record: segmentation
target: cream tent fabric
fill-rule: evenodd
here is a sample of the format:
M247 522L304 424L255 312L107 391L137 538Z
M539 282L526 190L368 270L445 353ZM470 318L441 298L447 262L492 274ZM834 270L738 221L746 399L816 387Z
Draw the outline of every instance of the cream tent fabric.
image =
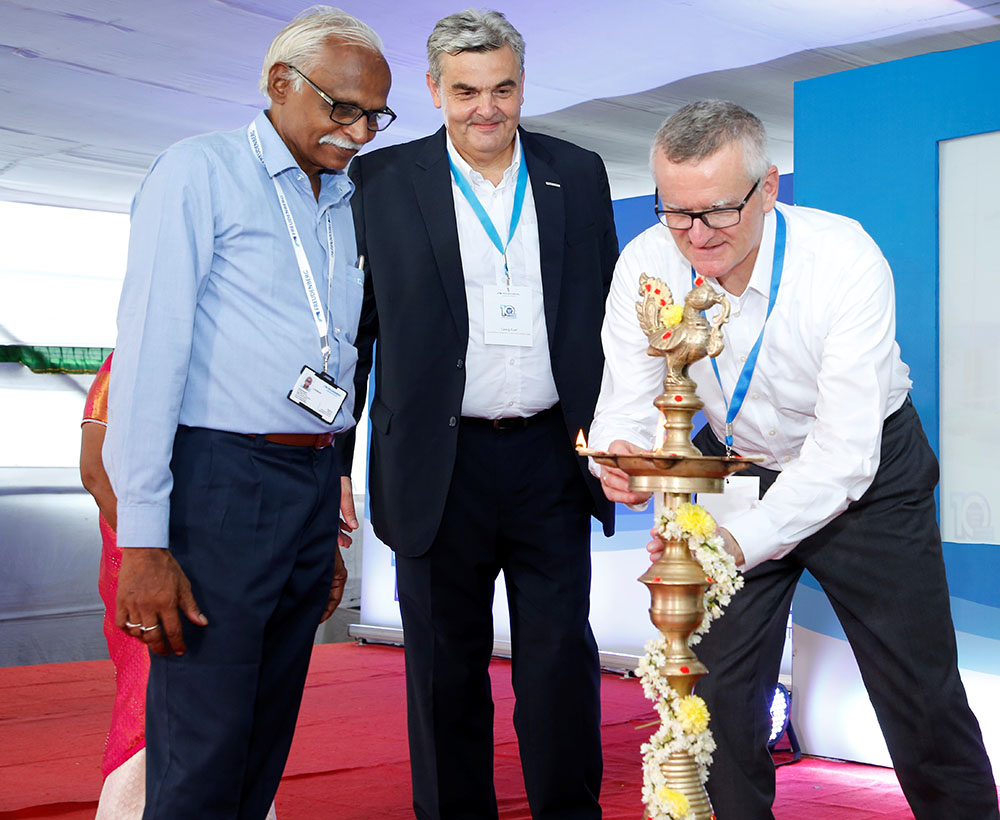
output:
M509 0L495 5L505 12L527 39L525 114L534 128L562 135L601 152L609 167L614 198L649 192L646 151L651 133L664 117L685 101L706 96L735 98L763 116L774 137L773 153L783 174L792 171L790 150L792 83L798 79L915 54L1000 39L998 0L754 0L621 0L617 2ZM144 171L156 154L183 136L244 125L264 103L256 88L262 57L271 36L309 0L0 0L0 199L124 212ZM436 20L467 5L439 0L339 0L340 5L372 25L382 36L395 80L389 102L400 118L372 146L423 136L440 126L440 113L431 106L424 83L426 38Z

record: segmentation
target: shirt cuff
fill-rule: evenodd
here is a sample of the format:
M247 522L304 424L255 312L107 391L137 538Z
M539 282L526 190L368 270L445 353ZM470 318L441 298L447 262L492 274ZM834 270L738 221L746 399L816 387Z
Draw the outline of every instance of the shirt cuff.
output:
M759 509L751 509L719 524L729 531L740 547L744 556L744 562L739 568L742 573L764 562L787 554L793 547L783 549L776 543L773 527Z
M130 505L119 503L117 509L118 522L117 535L117 545L121 548L168 548L169 505L142 504Z

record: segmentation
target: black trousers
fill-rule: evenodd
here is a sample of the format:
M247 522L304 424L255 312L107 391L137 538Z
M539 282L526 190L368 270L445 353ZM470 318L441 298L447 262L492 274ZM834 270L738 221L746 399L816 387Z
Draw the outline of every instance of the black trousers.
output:
M494 430L485 422L463 419L459 432L458 455L441 526L429 551L416 559L397 555L397 579L405 642L409 738L415 814L418 820L494 820L499 815L493 781L493 707L488 669L493 645L492 605L495 579L504 570L512 633L512 679L516 700L514 719L529 804L534 820L596 820L601 817L598 799L602 775L598 653L588 619L591 575L589 497L558 409L537 417L523 430Z
M718 745L707 786L718 820L771 820L775 786L774 768L766 748L770 727L769 705L778 676L788 613L795 586L804 569L810 571L828 596L853 650L904 793L917 820L997 820L997 794L978 723L970 709L958 671L956 644L933 492L938 480L938 464L909 400L884 423L880 465L872 485L860 500L782 559L765 562L745 573L745 585L696 650L710 672L696 687L712 713L712 728ZM724 449L706 425L694 442L707 455L724 455ZM761 476L762 495L779 474L754 466L746 472Z
M228 432L180 427L175 439L171 468L174 478L170 517L170 549L191 582L193 593L209 623L201 628L182 619L187 652L182 657L153 655L146 700L147 788L144 820L264 820L277 789L292 739L316 628L329 594L339 519L340 470L335 450L292 447Z

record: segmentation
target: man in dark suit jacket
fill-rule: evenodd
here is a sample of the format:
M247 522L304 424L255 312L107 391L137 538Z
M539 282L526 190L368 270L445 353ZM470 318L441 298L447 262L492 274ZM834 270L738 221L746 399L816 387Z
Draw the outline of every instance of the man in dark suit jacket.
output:
M428 83L435 105L443 109L446 127L432 136L356 158L350 172L358 188L353 201L360 253L366 259L367 297L359 339L361 391L372 359L366 348L377 334L369 483L374 531L396 554L398 592L405 636L411 765L417 818L497 818L493 780L493 713L488 670L493 642L492 603L495 578L504 571L511 618L515 723L533 818L598 818L602 767L599 725L599 670L596 644L589 625L590 515L602 520L606 534L613 532L613 509L572 447L579 429L588 430L600 385L603 360L599 332L618 248L606 174L599 156L566 142L518 129L523 79L523 40L500 13L469 10L440 20L428 42Z

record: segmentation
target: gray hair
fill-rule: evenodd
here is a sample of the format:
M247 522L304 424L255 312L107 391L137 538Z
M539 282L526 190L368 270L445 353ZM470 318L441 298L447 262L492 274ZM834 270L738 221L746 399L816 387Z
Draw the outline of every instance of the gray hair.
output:
M688 104L673 114L661 125L654 138L650 153L650 166L652 170L655 157L661 151L671 163L697 162L711 156L729 144L737 141L742 147L745 173L750 181L763 177L772 164L768 154L766 133L762 123L754 114L732 102L717 100L705 100Z
M315 66L315 61L329 39L334 38L348 44L366 47L384 56L382 40L372 28L354 16L337 8L323 5L316 5L301 12L286 25L273 39L265 56L259 88L268 97L268 82L270 69L275 63L291 64L306 72ZM285 71L295 90L301 87L302 79L293 72Z
M486 52L499 49L506 45L510 46L519 62L519 70L523 73L525 45L522 36L508 21L502 12L491 10L470 9L447 16L437 22L427 42L429 72L434 83L440 83L442 54L455 55L464 52Z

